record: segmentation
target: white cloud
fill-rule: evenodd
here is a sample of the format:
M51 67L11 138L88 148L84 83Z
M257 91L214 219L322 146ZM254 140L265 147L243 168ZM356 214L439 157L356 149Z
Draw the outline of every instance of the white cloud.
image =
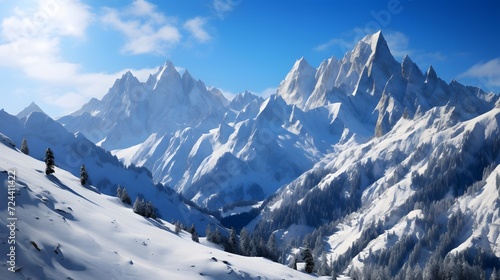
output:
M414 52L409 48L409 38L404 34L400 32L388 32L383 34L386 41L391 52L395 57L400 59L404 57L406 55L410 55Z
M75 110L92 97L101 98L107 91L115 79L121 76L125 71L130 70L142 80L147 79L149 73L153 73L157 69L126 69L113 73L83 73L81 64L65 61L61 56L60 49L61 41L67 38L71 38L79 40L85 39L87 27L91 24L94 17L89 7L76 0L41 0L31 7L16 8L12 15L1 20L0 35L0 67L21 71L26 78L26 84L18 85L14 92L22 92L24 96L31 98L35 101L47 104L59 109L57 114L70 112Z
M352 42L348 42L347 40L339 38L333 38L327 42L314 47L314 50L319 51L325 51L329 49L334 46L338 46L342 49L346 51L353 48L354 44Z
M65 114L75 110L92 97L100 98L105 94L116 78L120 77L125 71L130 70L142 81L146 80L150 73L154 73L158 69L125 69L112 73L100 72L96 73L85 71L83 62L66 60L62 53L62 44L87 40L87 32L90 25L104 22L108 26L124 35L126 39L123 48L124 53L141 54L148 53L163 54L180 43L182 38L181 31L188 32L199 42L207 42L212 38L205 28L208 24L206 19L197 17L179 24L177 19L166 16L156 6L145 0L135 0L129 5L119 9L105 8L99 11L99 17L94 12L93 8L86 4L84 0L38 0L19 3L12 11L4 11L5 16L0 21L0 69L15 73L21 73L24 83L16 85L9 84L9 90L0 90L0 94L5 95L15 92L20 92L43 107L48 106L54 112L47 112L56 115ZM8 105L19 109L20 105ZM235 1L225 0L230 4ZM16 103L20 100L16 96ZM101 17L99 21L94 20Z
M460 78L474 78L479 80L483 86L492 88L496 88L500 87L500 56L499 58L495 58L488 61L475 64L463 73L458 76Z
M212 5L212 6L215 11L215 12L220 19L224 18L226 14L234 10L234 8L243 2L243 0L213 0Z
M184 24L184 28L186 28L192 35L196 40L202 43L205 43L211 40L212 38L204 28L204 27L206 23L206 19L200 17L196 17L194 18L189 20Z
M115 9L105 8L102 22L121 32L126 38L126 43L122 50L127 53L136 54L144 54L148 53L161 54L165 54L166 50L173 47L179 43L182 37L180 31L173 23L169 22L164 14L156 11L156 7L148 2L143 0L136 0L129 6L120 11Z
M271 96L271 95L276 93L278 88L276 87L269 87L256 94L266 99L267 98Z
M128 13L132 15L141 16L145 16L150 18L159 23L164 22L166 19L165 15L156 11L156 6L144 0L135 0L129 7L125 9L125 13Z
M85 37L85 30L93 18L89 7L77 1L68 0L48 1L39 0L38 9L31 13L27 12L29 9L16 8L15 14L2 20L0 37L4 43L0 45L0 67L19 68L30 78L53 82L64 82L78 71L79 65L63 61L60 57L60 41L65 37L70 37L81 39Z

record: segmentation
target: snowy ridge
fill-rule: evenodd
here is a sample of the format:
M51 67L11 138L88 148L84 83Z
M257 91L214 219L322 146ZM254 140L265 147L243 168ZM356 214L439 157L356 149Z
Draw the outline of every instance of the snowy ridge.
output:
M76 176L80 176L80 169L83 163L89 174L90 181L100 192L110 195L115 195L117 186L125 187L132 199L139 196L151 201L157 208L158 214L167 221L177 220L190 225L194 223L202 234L207 224L219 224L216 219L201 213L181 201L177 194L168 188L155 184L149 171L143 168L131 167L126 168L118 159L86 139L81 133L73 134L66 131L62 125L56 122L43 113L33 112L26 118L19 119L8 114L4 111L0 111L0 131L10 138L19 148L22 138L27 139L30 156L43 161L46 148L51 148L55 156L56 168L64 169Z
M498 97L484 92L477 88L463 86L455 81L448 84L440 79L431 66L425 75L407 55L400 64L393 57L381 32L366 36L340 60L332 57L322 62L318 69L310 66L304 58L298 59L275 93L265 101L248 92L237 95L229 104L217 90L207 88L203 82L195 80L187 70L181 76L170 61L163 66L144 83L139 82L130 72L117 81L101 101L92 100L77 112L60 120L68 130L85 134L91 140L118 155L123 162L151 169L154 180L169 186L201 206L215 210L241 200L263 200L273 194L278 188L291 182L331 153L346 143L364 143L373 136L380 137L389 132L400 119L418 117L435 107L448 105L456 107L456 116L460 122L473 118L492 109Z
M117 184L124 184L132 195L142 194L154 202L162 216L195 223L199 231L209 224L218 224L214 218L200 213L179 201L176 192L200 206L223 213L223 222L238 220L238 226L244 224L258 244L275 237L277 258L283 263L291 263L306 246L310 247L321 273L333 271L349 274L355 278L403 279L414 275L416 279L471 278L474 274L484 278L500 265L499 231L500 183L500 96L454 81L444 82L430 65L425 73L406 55L400 63L393 58L381 31L366 36L340 59L331 56L314 69L304 58L298 59L275 93L265 100L249 92L240 93L230 102L218 91L193 78L187 70L180 74L170 60L142 83L129 72L116 81L102 100L92 99L78 111L59 120L64 127L32 108L19 119L0 110L0 131L7 146L19 143L24 136L33 146L33 157L41 159L45 147L53 147L56 155L78 155L74 161L64 160L59 167L77 175L81 163L85 161L96 189L111 195ZM112 151L129 168L124 168L118 159L96 145ZM246 277L228 268L228 275ZM63 184L69 186L71 179L66 177Z
M46 164L0 144L0 179L3 193L7 192L7 171L16 170L16 212L17 221L15 234L16 246L16 273L7 270L7 254L0 255L0 278L5 279L186 279L311 279L315 278L262 258L247 258L224 252L203 239L200 244L191 241L191 236L186 232L175 234L173 225L162 220L147 219L133 213L131 208L125 205L117 198L97 193L80 185L79 179L59 168L54 175L46 176L43 171ZM4 241L9 234L6 207L1 207L0 212L0 235ZM3 241L0 245L2 252L7 252L9 244Z
M330 155L295 181L279 190L276 198L271 201L257 219L250 226L255 225L257 231L275 231L279 234L299 225L309 226L328 225L323 222L318 224L318 219L337 222L334 230L323 229L331 257L335 260L345 256L348 266L339 266L343 269L363 269L365 264L370 264L384 252L402 240L412 240L422 250L438 250L425 244L429 236L422 224L429 219L438 225L450 223L454 218L464 223L455 236L450 232L453 245L448 253L481 251L500 258L498 246L499 238L500 198L499 163L500 110L496 108L471 120L459 122L456 109L450 106L433 108L424 115L413 120L401 119L390 132L379 138L375 138L364 144L339 147L339 151ZM352 255L352 246L365 238L364 234L371 230L378 231L378 235L367 241L359 251ZM442 205L452 204L440 212L429 214L428 200L441 201ZM414 253L408 254L415 263L419 263L422 270L429 260L429 255ZM426 191L426 183L437 179L437 184ZM307 213L305 218L292 216L303 211ZM449 178L443 179L444 169L451 174ZM376 224L381 224L381 229L371 229ZM483 170L490 170L495 167L490 174ZM438 215L435 221L430 215ZM311 204L320 204L311 209ZM418 204L422 199L424 204Z

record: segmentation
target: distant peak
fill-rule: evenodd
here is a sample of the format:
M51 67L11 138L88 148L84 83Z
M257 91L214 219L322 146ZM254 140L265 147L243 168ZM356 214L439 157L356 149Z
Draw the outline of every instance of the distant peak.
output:
M438 78L436 73L432 65L430 65L430 66L426 73L426 81L433 80L437 80Z
M411 59L408 55L405 55L402 61L401 65L402 75L407 79L419 79L423 78L423 75L421 71L418 67Z
M375 52L377 49L384 48L388 49L387 43L382 33L383 32L379 30L378 32L371 34L366 35L361 41L362 42L367 44L371 46L372 51Z
M25 108L15 116L19 119L26 117L27 117L32 113L37 112L42 113L46 115L46 114L35 102L31 102L30 105Z
M178 73L178 72L175 67L175 66L172 61L168 60L167 60L163 66L162 68L163 68L161 72L163 73L161 74L168 73Z
M122 78L134 77L134 76L130 70L127 70L122 76Z
M182 75L182 79L185 80L192 80L194 79L187 69L186 69Z
M410 55L406 54L405 55L403 58L403 64L408 63L413 63L413 62L409 56Z
M298 70L308 68L313 68L307 61L304 57L301 57L301 58L297 60L293 68L296 70Z
M412 68L413 68L415 64L414 63L408 55L405 55L401 63L403 72L408 71Z
M167 68L170 67L175 68L175 66L171 60L167 60L164 64L163 67Z

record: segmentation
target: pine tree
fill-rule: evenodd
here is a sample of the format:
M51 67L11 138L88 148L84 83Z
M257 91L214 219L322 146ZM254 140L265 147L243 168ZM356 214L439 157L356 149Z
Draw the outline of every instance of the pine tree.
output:
M180 222L178 220L175 224L175 229L174 229L176 234L179 234L182 230L182 226Z
M144 216L145 212L145 204L144 200L139 199L137 196L133 206L133 212L139 215Z
M268 257L273 260L275 260L277 256L276 255L275 251L276 243L275 235L273 234L271 234L266 245L266 249L268 253Z
M250 241L249 237L248 232L245 227L240 232L240 242L239 247L241 254L245 255L249 255L249 247Z
M329 266L331 278L332 280L336 280L337 278L337 277L334 267L333 257L330 258Z
M233 253L237 253L237 250L238 246L237 241L236 232L234 228L231 228L229 236L228 245L227 251Z
M258 255L257 248L257 247L254 240L255 239L251 239L249 245L249 256L252 256L253 257Z
M88 181L88 174L86 170L84 163L81 167L80 172L80 179L81 185L86 185Z
M199 243L199 238L195 230L193 233L192 231L191 237L193 241Z
M120 185L118 185L117 188L116 192L116 196L119 198L121 198L122 194L122 189Z
M196 232L196 229L194 224L192 224L189 230L190 233L192 234Z
M27 155L29 155L29 149L28 147L26 138L23 138L20 149L21 152Z
M148 218L151 218L156 219L157 216L156 215L154 207L151 201L148 201L145 205L145 209L144 216Z
M305 272L308 273L313 273L314 271L314 259L310 248L305 248L302 254L303 260L305 263Z
M127 204L130 205L131 205L132 202L130 197L126 189L125 188L120 192L120 196L119 197L122 202Z
M51 174L55 172L54 168L55 164L55 160L54 155L51 149L49 148L47 148L45 158L44 160L46 164L46 168L45 172L47 175Z
M217 244L221 244L222 242L222 236L217 226L214 233L213 242Z
M494 268L491 274L490 279L491 280L499 280L500 278L500 272L499 274L496 268Z
M213 239L212 235L211 228L210 224L208 224L205 231L205 235L208 241L212 242L213 240L211 239Z
M325 252L323 251L321 255L321 261L320 266L318 271L319 275L326 276L331 275L330 270L328 263L328 260Z

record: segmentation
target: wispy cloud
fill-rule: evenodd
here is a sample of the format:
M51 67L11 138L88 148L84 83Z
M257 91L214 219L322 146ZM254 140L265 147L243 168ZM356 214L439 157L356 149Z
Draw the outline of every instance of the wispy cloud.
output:
M258 95L264 98L267 98L271 96L271 95L276 93L278 88L276 87L269 87L267 88L262 91L258 93L255 93Z
M184 26L191 34L196 40L202 43L205 43L211 40L212 38L210 35L204 28L206 24L206 19L201 17L196 17L194 18L189 20L185 22Z
M120 10L108 8L104 8L104 14L102 17L102 22L122 33L126 38L126 42L122 50L127 53L136 54L144 54L148 53L165 54L166 50L173 47L180 42L182 36L178 28L171 22L167 18L163 13L158 12L156 6L144 0L135 0L131 5Z
M68 77L79 71L79 65L64 61L60 56L60 43L63 38L70 37L80 39L85 38L85 32L92 19L90 8L81 2L69 0L47 1L40 0L38 4L39 10L32 14L26 9L16 8L15 14L2 20L0 37L4 43L0 45L0 66L17 68L23 70L28 77L40 80L60 82L67 81Z
M213 8L217 16L222 20L229 12L233 11L236 6L240 5L243 1L244 0L213 0L212 5Z
M335 38L331 39L327 42L321 44L314 47L314 50L319 51L326 51L333 47L333 46L337 46L341 48L346 50L351 49L353 48L354 44L345 39L339 38Z
M385 39L392 54L397 58L401 58L405 56L405 55L409 55L413 54L414 51L409 48L409 38L404 34L400 32L388 32L383 34Z
M15 9L14 14L1 20L0 40L0 67L7 69L19 70L25 75L26 85L20 85L14 90L36 101L54 106L64 113L68 113L76 109L92 97L102 97L116 78L122 75L126 70L130 70L141 77L146 77L146 72L152 73L153 69L125 69L112 73L100 73L84 72L82 64L66 61L61 54L61 42L68 39L79 40L86 40L87 30L95 17L90 7L77 0L62 0L52 1L40 0L32 6ZM29 90L35 86L37 87L36 91Z
M474 65L464 72L457 77L461 78L471 78L478 79L482 85L488 87L490 91L494 88L500 88L500 57L496 58L490 60L486 62L481 62Z

